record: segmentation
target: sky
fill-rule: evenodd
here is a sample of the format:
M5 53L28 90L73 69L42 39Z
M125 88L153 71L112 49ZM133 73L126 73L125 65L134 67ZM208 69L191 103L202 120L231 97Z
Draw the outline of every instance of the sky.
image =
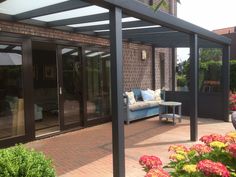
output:
M219 29L223 28L236 26L236 15L235 11L236 7L236 0L181 0L181 4L178 4L177 14L178 18L180 18L187 21L204 28L210 30ZM177 59L179 59L179 62L188 59L189 55L189 50L183 49L178 49L177 55Z
M235 17L236 17L235 11L236 5L236 0L181 0L181 4L179 5L178 6L178 17L187 21L195 24L209 30L218 29L228 27L236 26L236 21Z

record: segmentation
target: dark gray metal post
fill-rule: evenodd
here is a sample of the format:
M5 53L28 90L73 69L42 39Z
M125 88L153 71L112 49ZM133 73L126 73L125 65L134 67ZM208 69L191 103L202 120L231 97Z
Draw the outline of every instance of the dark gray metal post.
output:
M110 8L110 29L111 33L110 37L111 51L111 81L112 103L112 131L113 153L113 177L124 177L125 175L124 142L124 119L123 102L124 104L123 97L123 74L122 67L123 63L122 50L122 9L115 7Z
M198 35L196 34L190 36L190 135L191 141L197 141L198 137L198 122L197 124L198 118L198 62L199 64L198 59Z
M155 46L152 46L152 86L153 90L156 90L156 60L155 57L156 59L155 54Z
M229 89L230 81L230 67L229 63L230 57L230 47L231 46L227 45L223 47L223 51L222 64L223 62L222 69L222 81L221 86L222 84L222 89L223 107L223 113L224 119L225 121L229 121L229 95L230 87Z
M172 60L172 91L175 91L176 79L176 48L172 48L171 50Z

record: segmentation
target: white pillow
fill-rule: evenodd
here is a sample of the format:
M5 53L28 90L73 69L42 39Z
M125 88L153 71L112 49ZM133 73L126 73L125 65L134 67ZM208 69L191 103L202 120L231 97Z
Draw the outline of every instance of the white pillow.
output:
M141 90L142 97L144 101L151 101L155 100L154 93L154 91L149 89L145 90Z
M135 103L136 103L136 101L134 97L134 93L132 91L130 92L125 92L128 97L129 101L130 106L131 105Z
M161 101L162 100L161 97L161 89L158 89L154 91L154 96L156 101Z

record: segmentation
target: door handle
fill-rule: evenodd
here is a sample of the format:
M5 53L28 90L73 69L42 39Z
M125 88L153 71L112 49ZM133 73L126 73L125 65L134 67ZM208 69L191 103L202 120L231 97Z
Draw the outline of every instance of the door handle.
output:
M60 85L59 90L59 94L62 95L62 87Z

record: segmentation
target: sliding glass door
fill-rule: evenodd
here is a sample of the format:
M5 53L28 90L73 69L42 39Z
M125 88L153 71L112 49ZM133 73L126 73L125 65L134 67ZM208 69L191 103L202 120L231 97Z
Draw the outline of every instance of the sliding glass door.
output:
M23 81L22 50L22 46L8 43L0 43L0 139L8 139L13 137L24 136L25 134L25 119L24 104Z
M59 46L58 47L58 64L60 80L59 81L59 89L60 111L60 119L61 127L62 129L66 129L71 127L78 126L82 125L83 121L82 116L83 109L82 111L82 90L81 67L81 59L82 53L81 48L77 47Z
M109 117L111 117L111 107L110 76L110 57L109 48L107 47L94 46L92 47L87 47L84 52L86 65L86 75L87 85L86 83L87 101L86 103L87 107L87 119L88 123L101 122L105 119L109 120L108 116Z

